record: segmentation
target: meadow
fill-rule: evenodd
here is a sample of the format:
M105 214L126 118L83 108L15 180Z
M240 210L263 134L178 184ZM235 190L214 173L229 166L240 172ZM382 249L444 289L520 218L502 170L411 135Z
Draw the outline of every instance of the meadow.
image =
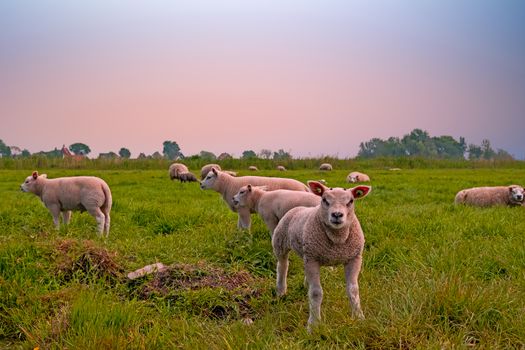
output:
M302 262L291 253L288 295L280 299L275 297L275 265L269 233L260 218L253 214L251 232L236 229L237 215L230 211L217 193L200 189L197 183L182 183L169 181L166 162L126 163L109 167L91 162L78 167L56 162L37 164L28 160L0 162L0 281L0 349L160 349L164 348L205 349L279 348L288 349L331 348L374 349L446 349L463 348L488 349L525 348L525 207L474 208L453 205L454 195L462 188L485 185L525 184L525 167L521 161L504 164L435 163L391 164L383 166L379 163L341 163L331 172L318 171L314 161L285 164L290 170L283 174L261 162L259 175L291 177L304 182L311 179L325 179L330 186L350 187L344 180L350 170L366 171L372 179L372 193L356 203L356 212L366 236L363 266L359 281L362 306L366 319L359 321L352 318L344 287L343 266L321 269L321 282L324 289L321 325L310 334L306 330L308 303L303 281ZM105 179L113 192L112 227L108 239L97 237L95 220L86 213L73 213L71 224L56 231L49 213L36 196L20 191L19 186L34 168L50 176L94 175ZM126 273L156 262L170 266L167 273L150 275L130 282ZM231 162L220 165L247 175L244 164ZM189 168L197 174L200 167L191 162ZM401 171L388 171L386 167L400 165Z

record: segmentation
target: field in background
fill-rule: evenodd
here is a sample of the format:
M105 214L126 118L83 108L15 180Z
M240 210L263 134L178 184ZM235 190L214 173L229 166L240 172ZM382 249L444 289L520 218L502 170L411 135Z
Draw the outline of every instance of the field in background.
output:
M306 160L282 164L293 170L284 173L275 171L271 161L256 163L264 176L287 176L303 181L323 178L332 186L347 186L344 181L349 170L363 170L371 176L373 189L370 195L355 204L366 238L363 267L360 279L361 302L366 319L359 322L351 318L345 293L343 267L321 269L324 292L321 326L310 335L304 330L309 312L306 291L302 286L302 262L292 253L289 276L289 295L277 300L274 292L275 264L268 232L260 219L254 215L251 233L236 230L237 215L229 211L217 192L200 190L198 184L171 182L167 177L167 161L106 163L91 161L85 164L43 163L24 163L5 159L0 164L0 273L0 348L164 348L218 349L231 348L321 348L338 347L361 348L525 348L525 208L472 208L452 205L455 193L462 188L482 185L525 184L525 168L522 162L499 163L439 162L412 160L358 162L350 161L332 162L337 170L330 172L317 171L319 160ZM54 231L50 214L34 195L20 192L19 186L33 168L52 177L80 175L95 175L104 178L113 190L112 231L107 240L97 237L95 220L86 213L74 213L70 226ZM126 279L126 273L155 262L170 265L170 274L158 277L151 276L131 282ZM220 163L225 168L247 175L245 162ZM202 164L196 161L187 165L196 173ZM388 171L387 167L401 167L402 171Z

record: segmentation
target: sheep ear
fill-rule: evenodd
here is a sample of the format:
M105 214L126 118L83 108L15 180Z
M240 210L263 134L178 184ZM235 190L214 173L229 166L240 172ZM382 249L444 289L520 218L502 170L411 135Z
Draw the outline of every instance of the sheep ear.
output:
M215 167L211 167L213 168L211 169L214 174L217 175L217 169Z
M371 191L371 187L369 186L358 186L351 189L352 195L357 199L365 197Z
M38 176L38 171L34 171L32 174L33 179L36 179Z
M317 181L307 181L307 184L311 191L313 193L321 197L327 188L326 186L325 186L321 183Z

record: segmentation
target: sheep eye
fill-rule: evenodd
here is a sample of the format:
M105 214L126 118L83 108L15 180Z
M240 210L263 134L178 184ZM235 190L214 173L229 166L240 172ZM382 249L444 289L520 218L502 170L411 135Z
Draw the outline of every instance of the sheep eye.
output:
M348 203L347 206L349 206L353 204L354 200L355 199L351 199Z
M325 199L327 198L323 198L322 201L324 205L328 206L329 204L327 200Z

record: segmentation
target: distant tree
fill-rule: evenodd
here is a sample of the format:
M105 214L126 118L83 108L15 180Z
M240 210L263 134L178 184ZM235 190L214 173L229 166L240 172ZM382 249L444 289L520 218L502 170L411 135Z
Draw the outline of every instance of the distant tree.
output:
M12 157L16 157L20 155L21 155L22 151L18 146L11 146L9 147L10 149L11 155Z
M107 153L99 153L98 159L114 159L118 158L118 155L114 152L111 151Z
M463 137L460 137L460 142L457 142L453 137L449 136L442 136L438 137L433 137L432 140L436 148L438 158L464 158L465 146L465 141Z
M228 153L224 152L220 154L217 158L219 160L223 160L230 159L234 158Z
M146 153L143 153L141 152L138 157L137 159L146 159L147 158L145 154Z
M21 156L25 158L28 157L32 156L31 155L31 154L27 149L23 149L25 150L22 150Z
M256 153L252 150L245 150L242 154L242 159L250 159L257 158L257 157Z
M475 160L480 159L483 153L481 147L474 144L469 144L468 149L468 159L471 160Z
M167 159L174 160L178 159L183 158L181 151L180 153L180 148L178 144L174 141L164 141L163 144L163 154Z
M210 161L218 159L214 153L208 151L204 151L204 150L199 153L199 157L204 160Z
M10 147L6 145L3 141L3 140L0 139L0 157L7 157L11 156L11 151Z
M272 151L268 149L262 149L259 153L259 157L263 159L270 159L270 158L272 155Z
M69 146L69 150L75 154L76 155L86 155L90 153L92 151L91 150L88 145L81 143L74 143Z
M488 139L483 139L481 144L482 156L485 159L493 159L496 153L495 152L492 148Z
M495 159L502 160L514 160L514 158L511 154L506 151L502 149L498 149L494 157Z
M120 149L118 155L122 158L129 159L131 155L131 151L130 153L129 149L123 147L123 148Z
M151 155L151 158L156 159L161 159L164 157L160 154L161 153L157 151L155 152Z
M290 159L292 158L290 154L291 153L286 152L282 149L280 149L276 152L274 152L273 157L274 160L285 160Z

